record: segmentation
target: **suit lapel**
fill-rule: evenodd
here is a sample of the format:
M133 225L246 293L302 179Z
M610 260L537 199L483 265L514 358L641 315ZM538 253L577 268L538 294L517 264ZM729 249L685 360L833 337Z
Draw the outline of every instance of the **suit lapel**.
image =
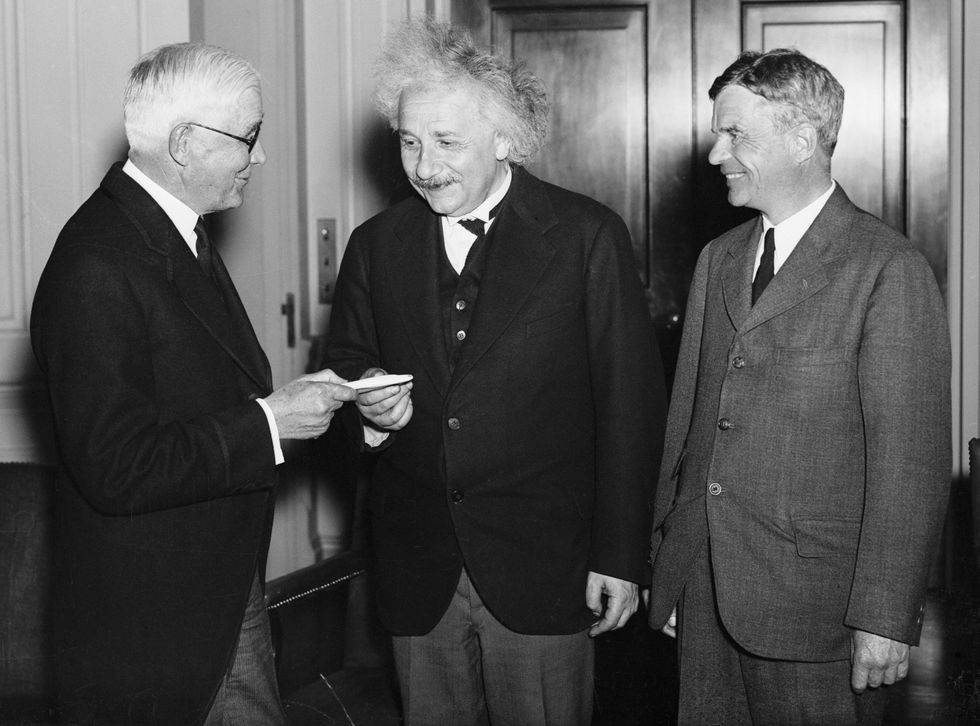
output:
M218 254L214 254L216 271L224 279L220 282L232 313L225 306L221 294L202 272L194 256L170 219L144 189L122 171L122 164L115 164L103 181L102 187L138 229L144 242L151 252L163 257L167 277L171 281L183 303L235 362L238 367L265 393L271 390L271 375L268 362L255 336L239 297Z
M268 391L272 391L272 380L271 367L254 331L247 313L220 255L215 248L213 252L213 260L215 279L224 304L221 311L227 313L229 335L223 338L229 347L229 352L239 360L244 371L257 383Z
M734 300L730 303L726 285L726 305L736 327L743 333L785 312L823 289L829 283L829 268L835 259L846 253L844 245L854 208L839 184L835 191L770 283L756 305L751 307L751 278L756 246L761 235L761 217L746 243L750 249L748 275L740 278L740 283L747 286L741 301ZM731 308L741 312L742 316L736 321Z
M543 189L537 181L518 168L514 169L512 184L492 230L492 244L480 288L478 301L468 336L453 374L454 380L461 380L513 321L553 257L555 252L553 245L545 237L545 232L557 223L557 218Z
M449 366L439 303L438 281L439 277L439 246L441 239L439 216L432 212L420 198L418 204L411 206L400 219L395 221L395 233L399 243L392 254L386 258L386 275L392 294L399 303L407 337L411 342L437 390L445 395L449 384Z
M730 319L735 329L740 329L752 312L751 292L757 244L762 232L762 222L760 216L754 224L749 226L746 237L730 246L721 277L725 306Z

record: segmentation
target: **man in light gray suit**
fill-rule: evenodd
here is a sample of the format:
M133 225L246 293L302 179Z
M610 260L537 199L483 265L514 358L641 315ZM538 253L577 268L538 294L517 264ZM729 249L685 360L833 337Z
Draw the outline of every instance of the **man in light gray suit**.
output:
M931 269L906 238L855 206L831 176L831 160L843 107L843 89L826 69L796 51L781 49L763 53L744 53L712 84L712 130L717 138L708 158L726 176L731 204L760 210L761 215L712 241L700 255L690 293L654 514L650 625L679 638L680 724L848 724L880 721L885 691L879 688L907 675L910 645L918 643L930 562L946 510L950 469L950 348L944 304Z

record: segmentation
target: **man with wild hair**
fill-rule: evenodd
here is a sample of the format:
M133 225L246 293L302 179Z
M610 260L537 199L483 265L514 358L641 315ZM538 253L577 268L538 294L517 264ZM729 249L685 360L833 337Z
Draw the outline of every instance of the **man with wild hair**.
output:
M392 637L407 724L589 724L592 716L593 636L623 626L636 609L648 569L644 541L649 524L650 484L657 466L666 404L662 368L625 224L615 213L593 200L542 181L522 168L541 146L547 131L548 104L541 83L526 70L476 48L467 34L431 20L413 20L392 33L378 64L378 107L400 139L402 165L415 194L354 230L341 267L330 327L327 361L342 375L354 378L409 372L413 382L359 394L354 432L359 444L376 452L369 501L381 616Z

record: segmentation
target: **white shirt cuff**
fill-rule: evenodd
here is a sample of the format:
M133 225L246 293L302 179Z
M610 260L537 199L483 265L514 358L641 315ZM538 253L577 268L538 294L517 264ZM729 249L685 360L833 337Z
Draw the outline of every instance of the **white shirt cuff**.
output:
M275 419L270 407L262 398L255 399L263 410L266 416L271 433L275 459L275 465L283 464L285 460L278 433L278 428L276 424Z
M364 436L364 441L369 447L374 448L378 446L388 438L390 432L380 431L374 428L365 425L363 426Z

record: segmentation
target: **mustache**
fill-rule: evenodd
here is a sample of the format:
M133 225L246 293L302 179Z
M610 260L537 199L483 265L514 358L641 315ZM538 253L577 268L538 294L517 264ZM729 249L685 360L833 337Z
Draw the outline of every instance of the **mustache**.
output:
M456 175L451 175L426 179L422 179L414 175L410 178L410 182L416 187L423 190L437 190L445 187L453 183L461 181L460 177Z

